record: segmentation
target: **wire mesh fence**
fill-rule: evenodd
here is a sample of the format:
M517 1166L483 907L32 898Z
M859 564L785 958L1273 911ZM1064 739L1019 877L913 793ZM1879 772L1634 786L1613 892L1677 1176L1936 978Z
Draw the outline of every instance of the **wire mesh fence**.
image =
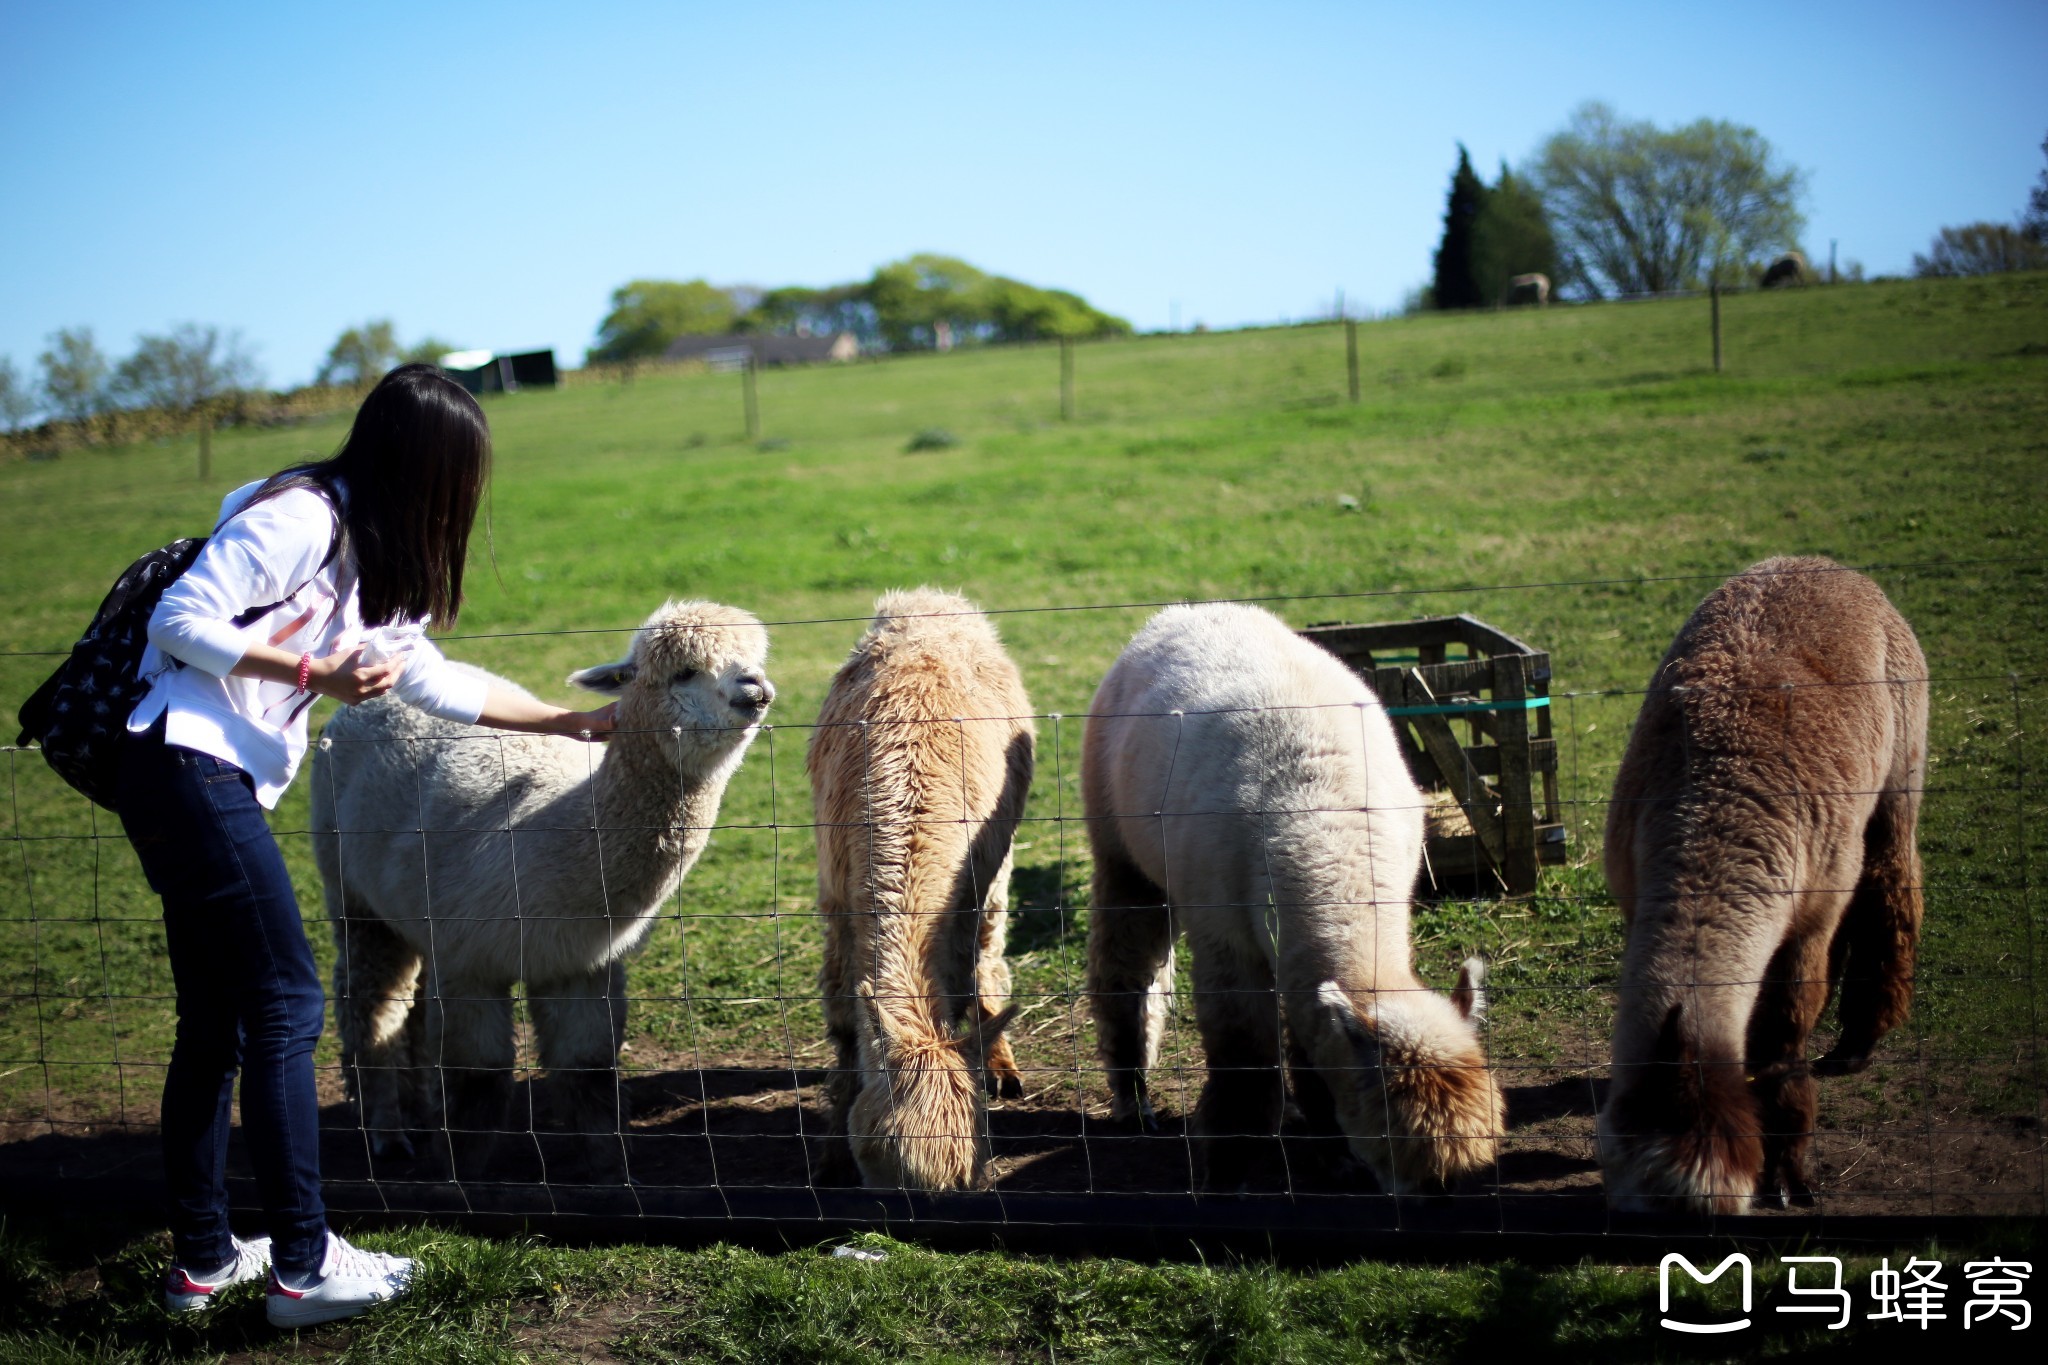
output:
M1413 1136L1386 1107L1331 1106L1328 1077L1375 1068L1381 1085L1407 1062L1317 1058L1270 971L1228 980L1185 944L1156 982L1157 1048L1146 1075L1150 1117L1119 1104L1103 1062L1100 990L1091 990L1090 933L1101 932L1081 763L1090 715L1034 707L1036 770L1013 826L1004 824L1011 864L953 903L979 1001L873 991L849 1002L844 975L822 979L831 932L818 895L821 826L804 766L824 677L789 683L712 811L679 788L651 820L596 800L603 767L687 742L678 728L624 735L561 760L562 802L524 805L506 734L326 744L301 784L336 781L345 750L373 747L422 789L457 748L465 771L507 774L459 819L436 822L426 798L379 821L325 826L289 807L276 823L339 1020L320 1045L324 1176L335 1209L393 1214L819 1220L860 1215L959 1226L1170 1224L1198 1216L1289 1230L1623 1231L1631 1225L1604 1197L1596 1124L1606 1093L1628 935L1599 861L1616 771L1643 687L1571 688L1573 641L1546 640L1557 676L1512 698L1476 685L1493 653L1452 640L1415 646L1313 627L1409 721L1401 736L1432 849L1464 841L1461 865L1423 858L1405 939L1415 979L1380 983L1455 1008L1461 963L1484 960L1486 1009L1471 1011L1484 1065L1505 1100L1482 1169L1440 1191L1415 1183L1389 1194L1366 1149ZM1926 909L1910 1020L1881 1043L1867 1071L1821 1081L1808 1167L1814 1210L1830 1220L2048 1213L2037 949L2044 811L2031 743L2043 701L2040 672L1947 672L1931 647L1929 757L1919 825ZM7 749L7 861L0 887L0 1162L14 1187L127 1188L156 1170L154 1125L175 1018L160 915L115 819L64 788L31 750ZM887 1030L843 1024L848 1007L931 1011L933 1042L900 1050L897 1075L944 1069L941 1042L968 1063L946 1083L972 1085L968 1116L907 1139L964 1148L962 1192L924 1196L847 1162L843 1095L890 1050ZM1531 887L1486 848L1486 827L1557 831ZM1201 1108L1204 1086L1237 1073L1286 1092L1284 1110ZM1222 993L1277 1021L1247 1058L1208 1016ZM1251 952L1277 961L1287 929L1329 908L1275 897L1249 909L1274 937ZM621 969L546 965L579 932L630 945ZM352 865L419 894L369 906L336 884ZM677 885L633 860L696 841L705 846ZM900 834L934 817L877 815L855 822L861 839ZM1404 679L1465 665L1464 684L1387 696ZM1080 608L1110 641L1146 612ZM1504 714L1538 744L1518 761L1501 757ZM857 628L833 621L775 626L851 640ZM1238 1138L1224 1183L1211 1167L1215 1139ZM359 845L339 879L319 844ZM238 1151L231 1186L238 1206L255 1204ZM1215 818L1217 811L1139 811L1160 823ZM990 933L979 912L999 891L1007 926ZM1169 942L1202 906L1165 909ZM458 972L494 936L496 966ZM1353 818L1357 809L1307 805L1283 813ZM1273 808L1228 812L1268 829ZM1848 780L1808 799L1853 796ZM1835 1034L1831 1010L1809 1055Z

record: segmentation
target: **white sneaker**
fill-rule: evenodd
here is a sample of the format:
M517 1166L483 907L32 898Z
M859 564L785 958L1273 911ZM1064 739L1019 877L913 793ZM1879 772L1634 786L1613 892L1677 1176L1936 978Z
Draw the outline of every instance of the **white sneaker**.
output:
M195 1277L187 1268L173 1264L167 1274L165 1288L165 1305L169 1312L182 1314L200 1312L210 1306L218 1292L232 1285L261 1278L270 1266L271 1246L268 1236L245 1242L231 1236L234 1253L233 1259L225 1269L206 1279Z
M330 1230L320 1273L304 1286L287 1287L272 1267L267 1289L267 1317L272 1326L297 1328L353 1316L404 1291L415 1265L410 1259L356 1248Z

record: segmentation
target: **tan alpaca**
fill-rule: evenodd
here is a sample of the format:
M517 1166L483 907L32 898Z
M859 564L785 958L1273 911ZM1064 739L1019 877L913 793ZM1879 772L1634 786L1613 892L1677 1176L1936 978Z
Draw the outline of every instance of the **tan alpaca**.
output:
M1021 1082L1002 1032L1015 1013L1004 1007L1011 977L1003 956L1012 842L1033 773L1034 727L1021 679L987 619L967 600L928 588L884 594L873 622L831 684L807 757L818 827L820 903L826 938L820 988L837 1066L828 1084L834 1123L819 1163L822 1178L843 1180L848 1152L868 1185L945 1191L985 1185L988 1156L983 1089L1021 1096Z
M1091 709L1081 769L1094 868L1087 986L1117 1117L1151 1124L1144 1073L1155 1064L1173 983L1174 940L1184 932L1194 953L1195 1011L1209 1071L1193 1120L1205 1187L1228 1189L1241 1182L1256 1139L1278 1133L1283 1111L1282 1022L1297 1101L1313 1128L1339 1133L1390 1193L1436 1188L1493 1163L1505 1110L1479 1041L1481 961L1469 959L1450 999L1429 990L1413 972L1408 909L1422 853L1423 806L1383 707L1356 674L1266 611L1242 605L1168 607L1142 628L1103 680Z
M1879 1040L1908 1015L1922 902L1915 829L1925 772L1926 664L1912 631L1873 582L1822 558L1770 559L1723 584L1696 609L1653 676L1620 769L1606 829L1605 872L1629 927L1614 1036L1612 1085L1598 1125L1608 1195L1624 1209L1682 1206L1704 1213L1739 1211L1752 1198L1810 1201L1804 1162L1817 1115L1813 1072L1862 1070ZM1837 982L1842 1035L1829 1056L1809 1065L1807 1039Z

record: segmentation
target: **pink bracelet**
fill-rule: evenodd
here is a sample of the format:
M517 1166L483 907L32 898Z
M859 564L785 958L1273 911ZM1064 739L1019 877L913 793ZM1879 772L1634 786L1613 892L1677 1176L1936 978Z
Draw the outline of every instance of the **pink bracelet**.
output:
M297 684L296 689L298 694L308 693L312 661L311 653L305 653L299 657L297 672Z

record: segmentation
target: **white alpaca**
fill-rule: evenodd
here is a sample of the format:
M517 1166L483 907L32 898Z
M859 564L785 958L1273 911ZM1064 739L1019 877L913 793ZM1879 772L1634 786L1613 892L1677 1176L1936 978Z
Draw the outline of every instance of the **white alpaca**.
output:
M1438 1186L1493 1161L1504 1108L1478 1039L1480 960L1469 959L1451 1000L1429 991L1412 972L1408 911L1423 840L1423 806L1382 706L1356 674L1267 612L1243 605L1168 607L1140 631L1107 675L1094 699L1084 747L1082 782L1095 865L1087 983L1118 1118L1151 1122L1144 1072L1155 1063L1172 989L1174 938L1185 932L1192 948L1196 1014L1209 1074L1194 1117L1205 1186L1227 1188L1242 1178L1249 1140L1277 1132L1283 1115L1282 1018L1298 1103L1312 1125L1347 1136L1349 1148L1391 1192Z
M574 674L571 683L618 698L617 733L602 749L562 737L519 735L443 722L386 698L341 712L327 726L313 770L313 843L337 943L336 1008L346 1078L378 1155L410 1155L410 1128L477 1135L462 1144L464 1165L482 1165L506 1116L514 1054L510 989L524 981L542 1065L559 1079L572 1129L589 1135L589 1154L615 1167L624 1119L615 1073L626 1009L623 957L641 944L657 911L703 850L725 789L775 693L764 673L767 632L749 613L703 601L665 604L640 627L625 659Z

